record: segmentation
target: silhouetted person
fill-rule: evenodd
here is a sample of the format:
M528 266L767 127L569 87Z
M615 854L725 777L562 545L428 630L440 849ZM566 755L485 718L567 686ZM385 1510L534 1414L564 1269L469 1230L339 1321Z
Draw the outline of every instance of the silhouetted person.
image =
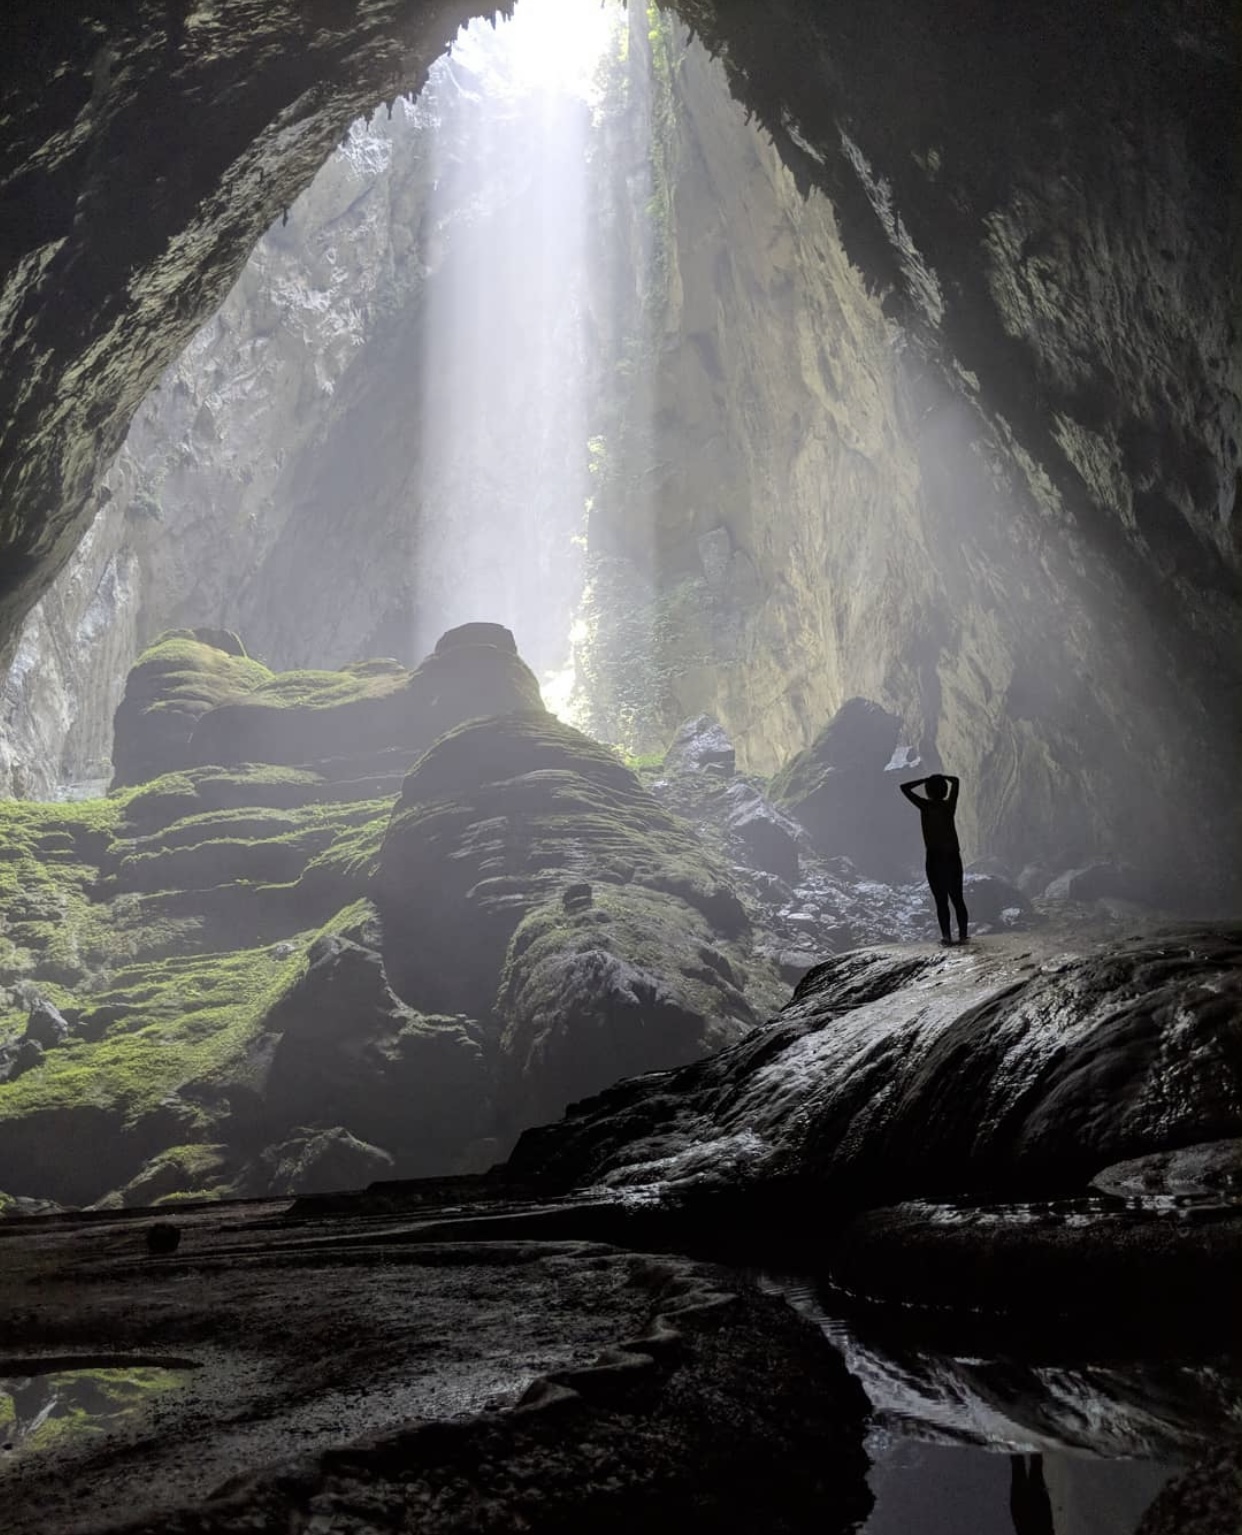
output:
M1043 1474L1042 1454L1026 1455L1014 1454L1010 1456L1011 1472L1010 1509L1015 1535L1056 1535L1050 1500Z
M963 896L963 869L955 822L955 813L959 790L959 778L949 775L935 774L926 778L901 784L901 791L920 811L926 854L925 872L934 900L943 943L951 945L949 905L951 900L956 915L960 942L966 942L968 935L968 915ZM912 791L925 786L927 798L923 798Z

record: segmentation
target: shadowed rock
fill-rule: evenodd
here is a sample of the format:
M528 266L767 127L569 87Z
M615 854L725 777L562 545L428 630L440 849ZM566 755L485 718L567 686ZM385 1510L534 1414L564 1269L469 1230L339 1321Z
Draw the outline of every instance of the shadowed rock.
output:
M338 1127L332 1134L358 1137L402 1176L429 1176L458 1170L465 1147L490 1133L495 1038L470 1018L425 1016L402 1004L390 989L380 953L365 944L379 939L373 923L364 922L322 937L311 948L307 970L264 1018L265 1031L279 1036L262 1084L257 1115L262 1134L273 1140L289 1135L296 1126L317 1124ZM302 1192L314 1186L301 1153L283 1152L275 1161L285 1169L271 1186L275 1192ZM305 1155L333 1168L333 1187L347 1187L370 1181L359 1171L347 1175L339 1157L321 1147Z
M896 782L918 764L917 757L897 774L884 771L893 759L901 731L901 720L872 701L853 697L842 706L807 749L793 758L772 780L772 800L795 817L805 827L819 851L827 857L847 856L862 874L895 882L919 862L918 830L899 815Z
M385 961L397 993L409 1004L430 1011L496 1017L501 1033L501 1095L519 1125L560 1111L566 1101L626 1074L679 1064L737 1036L755 1017L741 990L742 960L708 966L701 956L745 937L749 925L727 877L686 826L663 810L613 752L542 713L515 714L463 726L438 742L407 777L381 852L375 890L384 922ZM590 876L591 900L581 897L582 876Z

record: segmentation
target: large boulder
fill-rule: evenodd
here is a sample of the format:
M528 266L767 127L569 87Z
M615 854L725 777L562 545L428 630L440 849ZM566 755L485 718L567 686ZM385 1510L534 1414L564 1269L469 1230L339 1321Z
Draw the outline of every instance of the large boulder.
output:
M729 792L730 806L725 824L738 845L746 862L754 868L768 872L791 887L798 882L800 867L798 843L804 835L796 822L781 813L750 785L737 783Z
M661 1185L671 1189L710 1188L722 1194L790 1187L854 1207L913 1198L1050 1196L1085 1190L1094 1174L1127 1159L1242 1135L1242 930L1203 928L1066 951L1063 937L1044 954L1013 939L983 940L974 951L930 956L901 950L855 951L808 974L779 1018L722 1054L655 1081L621 1084L560 1124L524 1136L511 1163L517 1174L540 1172L551 1182Z
M129 673L125 693L114 719L113 788L140 783L185 766L190 761L189 744L198 722L208 712L255 689L273 677L268 668L247 657L238 637L227 630L193 629L166 632L142 654Z
M44 1050L60 1046L70 1037L71 1027L68 1021L52 1003L42 998L35 1003L30 1012L24 1032L23 1039L35 1042Z
M848 857L861 874L890 882L902 880L919 860L921 845L918 826L897 795L897 783L921 765L921 759L908 750L898 751L902 720L869 699L853 698L845 702L808 748L793 757L771 782L771 799L800 822L825 857Z
M673 774L704 772L709 769L718 771L727 776L734 774L736 766L736 756L734 746L721 724L710 716L702 715L687 721L679 728L666 752L663 765L666 772Z
M618 1075L679 1064L738 1036L755 1016L741 991L745 974L739 944L749 924L724 869L708 856L689 828L662 808L613 752L542 712L525 712L467 724L437 742L407 777L381 851L375 891L384 922L384 956L394 988L406 1004L429 1012L494 1018L501 1035L500 1077L504 1111L516 1124L557 1112L569 1098L604 1086Z

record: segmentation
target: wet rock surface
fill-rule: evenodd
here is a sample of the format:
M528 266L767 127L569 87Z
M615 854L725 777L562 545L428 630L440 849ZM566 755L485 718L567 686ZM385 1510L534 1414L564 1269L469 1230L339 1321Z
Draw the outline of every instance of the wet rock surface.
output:
M710 1061L619 1087L573 1109L562 1124L527 1134L515 1155L515 1166L558 1181L691 1194L802 1180L846 1204L876 1204L907 1196L992 1191L1074 1192L1111 1162L1236 1131L1242 1094L1238 1028L1242 957L1237 929L1191 929L1100 945L1042 950L1019 938L993 939L939 956L896 950L851 953L811 971L774 1022Z
M914 1305L1021 1317L1028 1330L1046 1326L1057 1317L1095 1313L1116 1327L1122 1317L1140 1317L1172 1334L1180 1327L1236 1344L1242 1337L1235 1323L1232 1297L1242 1270L1242 1201L1183 1200L1177 1205L1108 1200L1097 1197L1007 1204L932 1205L918 1202L870 1212L847 1226L833 1252L833 1278L848 1292L876 1303Z
M234 1531L315 1517L333 1530L475 1530L484 1525L554 1530L585 1522L615 1531L693 1520L702 1528L729 1527L738 1513L774 1531L848 1530L870 1507L861 1441L864 1400L825 1338L786 1307L718 1269L586 1243L454 1239L454 1207L442 1199L419 1218L392 1221L284 1219L278 1206L229 1207L183 1214L181 1244L171 1257L146 1255L141 1220L119 1219L5 1227L4 1301L35 1294L17 1338L4 1337L1 1375L31 1377L43 1369L173 1360L189 1370L183 1383L100 1436L63 1434L51 1453L17 1445L0 1465L8 1529Z

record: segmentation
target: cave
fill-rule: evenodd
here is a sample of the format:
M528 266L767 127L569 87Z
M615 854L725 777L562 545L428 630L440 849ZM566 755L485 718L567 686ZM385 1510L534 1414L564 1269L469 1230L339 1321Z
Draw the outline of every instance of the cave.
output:
M1242 1249L1242 811L1234 781L1242 730L1240 34L1230 6L846 4L517 0L497 12L424 0L15 4L0 69L0 1256L0 1472L18 1529L243 1529L709 1528L949 1530L1215 1535L1237 1524L1242 1361L1231 1305ZM229 1385L268 1436L228 1426Z

